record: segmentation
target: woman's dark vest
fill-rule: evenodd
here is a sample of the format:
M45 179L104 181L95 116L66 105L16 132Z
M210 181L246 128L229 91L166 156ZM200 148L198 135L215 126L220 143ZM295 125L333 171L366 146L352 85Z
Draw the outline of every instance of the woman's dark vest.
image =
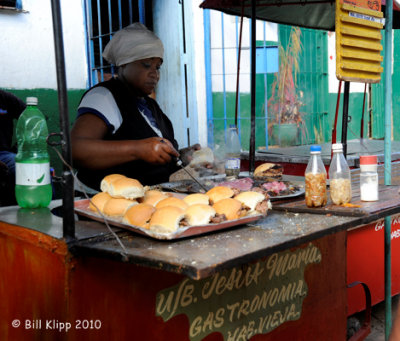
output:
M117 79L113 79L100 83L95 87L102 86L108 89L112 94L119 109L122 116L122 124L114 134L108 133L105 140L138 140L158 136L155 132L149 125L138 110L136 97L130 92L126 85ZM92 188L99 190L101 180L107 175L115 173L122 174L138 180L144 185L150 185L162 183L168 181L170 175L178 169L174 162L163 165L154 165L141 160L136 160L106 169L98 170L78 168L78 177L83 183ZM163 136L173 143L174 147L178 150L178 145L174 138L174 134L172 124L168 118L161 110L156 101L146 96L147 103L154 117Z

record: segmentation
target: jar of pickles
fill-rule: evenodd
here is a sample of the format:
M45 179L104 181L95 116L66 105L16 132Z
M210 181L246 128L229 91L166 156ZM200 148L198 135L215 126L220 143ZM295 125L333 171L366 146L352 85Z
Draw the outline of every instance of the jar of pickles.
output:
M327 188L326 190L327 174L324 165L321 158L321 146L317 145L310 146L310 157L305 173L305 202L308 207L322 207L326 205L327 201Z
M343 154L343 148L341 143L332 144L333 155L329 170L330 188L330 197L334 205L344 204L350 202L352 197L351 182L351 176L349 167L345 158Z

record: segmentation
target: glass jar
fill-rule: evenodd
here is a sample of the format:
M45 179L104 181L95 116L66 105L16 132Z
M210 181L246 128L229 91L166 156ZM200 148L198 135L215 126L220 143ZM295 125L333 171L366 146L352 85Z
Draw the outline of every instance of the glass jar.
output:
M349 167L345 158L343 154L343 148L341 143L332 144L333 155L329 170L330 188L330 197L333 204L338 205L350 202L352 196L351 185L351 176Z
M305 173L305 202L308 207L321 207L326 205L327 201L327 197L326 184L327 174L323 163L321 157L321 146L315 145L310 147L310 157Z
M360 197L361 201L378 201L379 197L379 179L377 171L377 155L369 155L367 156L360 156Z

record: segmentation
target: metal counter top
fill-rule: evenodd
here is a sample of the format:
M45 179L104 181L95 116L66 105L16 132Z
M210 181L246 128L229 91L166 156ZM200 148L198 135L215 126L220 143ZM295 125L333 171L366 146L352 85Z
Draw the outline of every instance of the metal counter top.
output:
M123 254L120 245L104 224L92 221L85 221L77 220L76 225L76 240L68 244L70 251L77 257L102 257L136 264L158 269L179 273L195 279L200 279L211 275L224 269L242 265L270 254L303 244L334 233L345 230L380 219L386 215L392 215L400 212L400 195L398 205L365 217L351 217L270 211L268 216L257 222L202 236L174 241L156 240L119 229L113 229L117 234L127 250L127 255ZM49 209L31 210L23 210L16 206L0 208L0 230L3 223L20 226L45 234L58 239L62 239L62 219L52 214L50 209L60 205L61 201L53 201Z

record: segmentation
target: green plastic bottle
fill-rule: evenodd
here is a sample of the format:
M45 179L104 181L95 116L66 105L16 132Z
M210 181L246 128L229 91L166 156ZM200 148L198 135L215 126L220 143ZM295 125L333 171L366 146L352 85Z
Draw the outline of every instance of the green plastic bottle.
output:
M36 97L28 97L26 101L27 106L23 113L19 117L16 127L16 135L18 147L18 151L15 159L16 163L16 179L15 194L18 205L23 208L28 208L47 207L52 199L52 190L50 178L50 166L46 140L48 134L48 130L45 117L37 107L38 102Z

